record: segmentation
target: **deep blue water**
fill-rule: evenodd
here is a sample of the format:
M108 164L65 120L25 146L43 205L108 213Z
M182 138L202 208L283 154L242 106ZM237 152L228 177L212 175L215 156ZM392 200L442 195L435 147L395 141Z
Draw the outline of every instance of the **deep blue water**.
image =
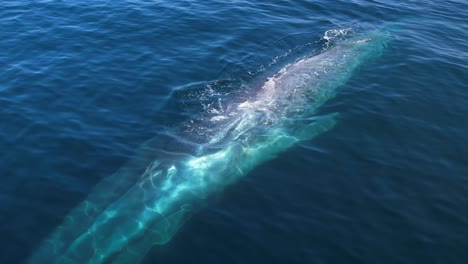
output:
M464 1L230 1L163 1L123 0L43 1L2 1L0 7L0 263L23 263L62 221L68 212L86 198L96 184L126 163L142 143L205 111L203 106L218 102L215 90L233 94L264 76L271 76L286 64L323 47L325 31L335 29L379 27L391 23L397 24L381 57L362 66L319 111L324 114L337 112L341 114L335 128L309 141L302 142L256 169L218 195L188 221L168 244L155 247L143 263L466 263L468 259L468 17L468 4ZM160 138L160 144L175 144Z

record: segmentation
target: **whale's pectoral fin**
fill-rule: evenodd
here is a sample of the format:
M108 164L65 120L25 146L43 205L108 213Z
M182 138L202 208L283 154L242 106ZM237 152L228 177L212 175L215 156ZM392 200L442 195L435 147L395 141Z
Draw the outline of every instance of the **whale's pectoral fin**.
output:
M335 126L337 122L337 117L340 115L337 113L333 113L331 114L315 117L312 123L306 125L296 132L296 135L299 140L308 140L313 138L317 136L318 135L330 130Z

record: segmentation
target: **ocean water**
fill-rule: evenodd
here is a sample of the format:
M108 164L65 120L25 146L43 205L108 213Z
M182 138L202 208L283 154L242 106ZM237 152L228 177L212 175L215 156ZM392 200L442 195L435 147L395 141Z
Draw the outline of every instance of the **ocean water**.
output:
M97 184L111 175L135 156L139 147L150 138L161 149L183 149L181 142L167 139L175 130L216 110L225 109L242 98L254 96L267 78L275 75L281 68L302 58L318 55L340 38L389 27L383 53L358 67L347 81L337 87L336 94L318 109L318 117L338 113L335 127L313 138L299 142L253 170L215 195L183 225L169 242L155 247L144 257L143 263L464 263L468 260L468 68L468 5L466 1L292 1L168 1L120 0L116 1L41 0L37 1L2 1L0 8L0 263L25 263L74 208L89 196Z

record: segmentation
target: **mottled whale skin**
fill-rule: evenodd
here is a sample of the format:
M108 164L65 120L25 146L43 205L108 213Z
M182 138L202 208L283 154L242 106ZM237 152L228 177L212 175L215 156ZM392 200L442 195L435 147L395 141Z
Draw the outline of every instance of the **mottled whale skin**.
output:
M209 197L246 174L260 164L275 157L298 142L310 139L332 128L335 123L335 115L315 116L315 112L325 101L334 96L334 91L348 80L358 67L370 59L380 55L384 47L386 35L381 29L361 34L354 33L352 37L334 43L315 56L305 57L287 65L264 82L254 95L244 102L235 103L222 114L214 115L208 120L215 131L205 143L198 146L196 154L183 154L165 153L152 147L152 141L145 144L133 160L114 174L98 184L85 201L71 211L60 226L45 240L28 260L30 264L51 263L69 264L126 263L139 263L154 245L167 243L181 226Z

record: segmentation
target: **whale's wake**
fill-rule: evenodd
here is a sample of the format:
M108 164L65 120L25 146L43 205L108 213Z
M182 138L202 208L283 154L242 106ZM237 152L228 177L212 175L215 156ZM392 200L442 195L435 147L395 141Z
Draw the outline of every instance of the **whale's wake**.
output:
M212 111L204 125L209 125L212 131L203 143L192 144L189 139L182 148L192 149L191 154L180 154L168 152L152 147L154 141L173 140L182 145L181 140L175 140L173 135L160 136L146 143L137 156L124 167L98 185L88 198L70 213L61 225L43 243L30 259L29 263L138 263L153 245L167 243L182 225L203 203L208 197L246 174L261 163L271 159L300 141L307 140L332 128L336 122L335 115L315 116L316 110L334 94L336 88L344 84L359 66L382 52L386 39L386 33L377 30L361 34L349 29L338 31L328 31L324 38L328 42L322 53L300 59L283 67L280 71L267 79L259 89L246 100L222 107L223 111ZM348 36L331 44L327 40L339 34ZM194 124L191 132L196 133L201 127Z

